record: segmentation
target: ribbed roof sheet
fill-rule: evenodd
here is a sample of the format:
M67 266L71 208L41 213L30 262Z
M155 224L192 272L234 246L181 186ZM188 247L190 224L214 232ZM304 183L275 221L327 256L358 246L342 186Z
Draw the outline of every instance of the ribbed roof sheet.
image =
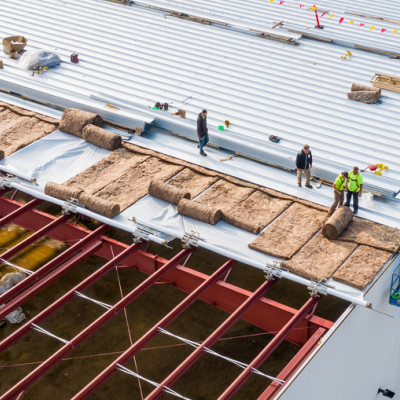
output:
M390 167L382 177L369 177L386 193L396 193L400 188L400 147L398 137L400 93L383 91L382 104L368 105L347 100L346 94L353 82L368 83L375 72L397 75L398 61L385 56L352 49L352 56L342 59L347 47L305 39L298 40L299 47L256 37L249 29L271 29L271 23L282 20L286 23L275 31L284 34L286 24L309 27L321 34L337 35L353 42L357 36L351 36L348 30L368 41L376 37L380 45L387 39L397 44L400 37L343 25L329 18L325 30L315 30L313 13L285 3L253 0L246 2L226 2L162 1L140 2L177 10L185 8L195 15L241 24L241 29L206 25L171 17L154 9L136 5L128 7L102 1L76 0L57 1L47 0L20 1L2 0L0 8L0 33L2 37L17 34L23 35L29 40L27 49L40 48L53 49L64 57L61 66L37 76L21 69L16 62L3 56L5 66L0 78L18 85L56 92L61 96L76 96L82 103L99 94L105 99L118 97L122 102L132 102L146 109L157 101L171 102L171 110L184 107L189 118L194 119L203 107L209 109L209 130L224 137L240 138L243 142L285 157L288 164L294 163L296 153L305 141L310 144L315 158L314 167L327 170L332 174L357 164L362 168L372 163L382 162ZM340 12L348 11L342 2L320 2L317 7ZM367 7L367 1L352 2L351 10L374 14L375 10ZM388 8L378 16L392 15L400 7L389 1ZM226 118L232 122L229 131L218 132L217 128ZM70 64L68 58L73 51L78 51L80 64ZM267 141L271 133L283 139L278 145Z

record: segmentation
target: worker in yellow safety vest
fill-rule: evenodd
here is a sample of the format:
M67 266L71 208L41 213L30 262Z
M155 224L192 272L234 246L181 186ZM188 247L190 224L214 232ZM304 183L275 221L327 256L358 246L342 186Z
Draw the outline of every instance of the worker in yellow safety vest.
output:
M353 212L355 215L358 211L358 197L362 196L363 184L363 178L359 171L358 167L356 166L348 173L347 190L346 201L344 206L350 207L351 198L353 197Z
M332 215L338 205L341 206L343 205L344 199L345 182L348 177L348 173L344 171L339 175L338 175L333 184L334 194L334 201L331 206L328 216Z

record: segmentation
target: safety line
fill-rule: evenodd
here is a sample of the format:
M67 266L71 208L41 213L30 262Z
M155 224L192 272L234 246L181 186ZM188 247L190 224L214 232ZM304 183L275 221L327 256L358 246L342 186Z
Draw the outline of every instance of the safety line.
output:
M206 347L203 347L203 351L223 359L229 362L238 366L243 369L246 369L249 365L237 360L228 357L220 354ZM157 329L162 333L175 338L196 348L200 347L201 344L179 336L172 333L160 327ZM266 374L254 368L251 368L252 372L271 380L280 384L284 384L286 382L277 378Z
M0 258L0 261L4 264L19 270L28 275L32 275L34 272L30 270L24 268L10 262L2 258Z
M65 344L69 343L69 341L59 337L46 330L39 326L33 323L31 325L33 329L41 333L45 334L58 340L64 343Z
M118 370L143 380L148 383L154 386L154 387L158 387L160 385L159 384L144 377L127 368L122 365L117 363L116 365ZM188 398L181 395L170 388L164 385L163 390L164 392L175 396L184 400L192 400Z
M73 292L79 297L83 298L101 306L102 307L107 309L111 309L112 307L112 306L108 304L95 299L89 297L85 295L78 291Z

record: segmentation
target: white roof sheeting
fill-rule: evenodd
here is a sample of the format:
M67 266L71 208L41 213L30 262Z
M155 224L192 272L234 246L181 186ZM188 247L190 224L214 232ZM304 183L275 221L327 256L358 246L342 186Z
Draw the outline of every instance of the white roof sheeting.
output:
M264 39L249 33L249 29L271 30L272 22L284 20L285 24L273 30L285 34L286 24L296 24L303 29L314 25L314 15L294 1L292 6L262 0L224 2L215 0L206 3L158 0L144 1L139 3L177 10L190 10L193 15L240 24L241 28L209 26L168 16L162 12L143 6L124 7L115 3L71 0L56 2L52 0L19 1L2 0L0 17L0 36L22 34L28 39L27 49L47 48L56 50L65 61L59 66L36 77L21 69L16 61L3 57L5 66L0 75L0 84L2 88L63 106L80 104L83 109L102 110L105 117L126 125L142 120L142 127L154 120L155 125L194 138L195 117L202 108L208 108L211 141L225 148L293 169L295 155L305 141L311 145L314 157L314 175L332 180L340 170L349 169L356 164L363 168L370 164L382 162L390 167L380 176L369 174L364 185L371 190L391 197L400 190L400 146L398 139L400 93L383 91L382 104L368 105L347 100L346 93L353 82L368 83L376 71L396 76L398 61L384 56L356 50L346 59L340 58L348 48L301 38L299 47ZM376 33L337 23L331 18L325 29L316 32L349 39L349 28L368 41L377 36L379 45L388 40L397 44L400 36ZM165 112L157 112L148 108L156 101L168 101L173 109L185 108L189 120L179 120ZM318 7L346 12L346 7L330 2L321 2ZM377 11L364 6L364 1L352 2L351 11L359 9L372 14ZM81 62L73 65L67 58L73 51L78 51ZM221 132L216 129L226 119L231 120L231 128ZM114 103L116 98L121 106L120 110L105 108L105 103ZM281 136L279 145L267 141L270 134ZM399 7L391 1L389 14Z

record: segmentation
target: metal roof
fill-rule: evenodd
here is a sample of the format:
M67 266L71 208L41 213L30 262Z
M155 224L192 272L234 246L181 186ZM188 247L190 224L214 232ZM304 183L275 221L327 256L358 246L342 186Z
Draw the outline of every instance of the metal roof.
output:
M400 188L400 146L397 139L399 93L384 91L382 104L368 105L347 100L346 94L353 82L368 83L376 71L396 76L398 61L384 56L352 49L352 57L341 59L347 47L301 38L299 47L260 38L252 32L232 27L205 25L173 17L154 9L137 6L128 7L101 1L24 1L16 3L10 0L4 0L2 4L0 33L3 37L15 34L22 34L29 40L27 49L39 48L54 49L67 61L69 54L77 50L81 61L78 65L64 62L59 67L35 77L20 68L16 61L3 58L5 65L0 77L2 87L11 91L35 93L48 97L53 93L60 103L72 98L83 105L97 103L100 108L117 96L123 106L119 112L120 116L135 112L135 120L153 118L160 126L172 117L149 110L156 100L171 102L171 109L184 108L192 120L203 107L208 108L211 140L233 151L241 150L244 154L287 167L293 167L295 153L305 141L311 144L315 160L313 174L332 180L338 171L357 164L364 167L372 163L382 162L390 167L381 177L371 176L364 184L371 190L389 196L395 195ZM259 29L265 13L273 21L285 19L301 22L303 17L312 22L312 13L273 4L253 1L239 7L238 2L221 7L221 2L209 3L206 10L200 9L206 17L216 12L218 3L224 15L249 15L245 21L249 29ZM194 135L194 121L179 122L183 134ZM332 23L323 32L346 36L341 25ZM378 36L380 43L387 40L396 41L399 37L384 33ZM228 132L216 129L226 118L232 122ZM283 137L279 144L270 143L267 138L271 134ZM364 30L362 36L368 42L378 34ZM168 2L169 7L179 9L180 2Z

